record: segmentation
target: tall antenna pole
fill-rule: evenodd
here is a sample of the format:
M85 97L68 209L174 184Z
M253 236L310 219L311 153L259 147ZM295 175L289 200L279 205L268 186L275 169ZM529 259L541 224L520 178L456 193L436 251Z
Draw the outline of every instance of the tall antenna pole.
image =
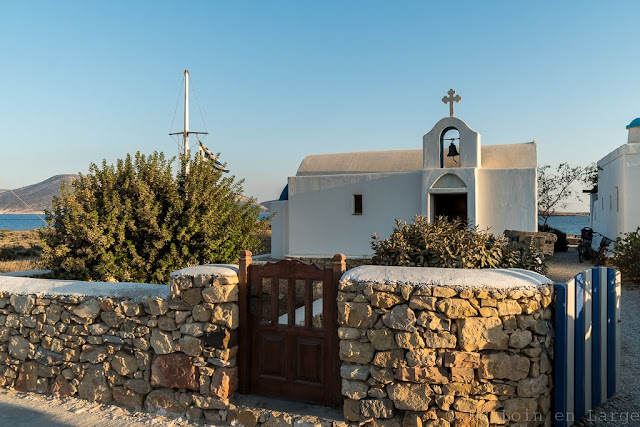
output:
M190 153L189 138L190 134L207 134L207 132L191 132L189 129L189 70L184 70L184 87L185 91L184 96L184 130L181 132L170 133L170 135L183 135L183 147L182 151L183 159L183 172L185 175L189 173L189 163Z
M184 105L184 131L183 135L184 147L183 147L185 159L188 160L189 156L189 71L185 69L184 74L185 82Z

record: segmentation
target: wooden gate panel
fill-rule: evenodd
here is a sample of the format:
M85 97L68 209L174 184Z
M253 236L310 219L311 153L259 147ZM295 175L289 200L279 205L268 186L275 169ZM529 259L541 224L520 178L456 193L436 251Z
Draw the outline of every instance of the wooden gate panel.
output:
M240 273L240 347L239 352L240 392L262 394L334 406L340 402L337 329L337 281L345 269L344 254L334 257L332 268L325 268L295 260L287 260L261 265L251 264L250 251L241 252Z
M305 384L321 385L324 377L324 366L323 355L324 349L322 340L305 337L295 338L295 362L294 381L298 383Z
M284 337L277 335L270 335L264 334L256 338L259 344L259 353L265 356L256 361L259 365L258 371L264 376L283 381L286 380L287 375L286 370L286 361L284 357L284 352L286 345L286 341Z

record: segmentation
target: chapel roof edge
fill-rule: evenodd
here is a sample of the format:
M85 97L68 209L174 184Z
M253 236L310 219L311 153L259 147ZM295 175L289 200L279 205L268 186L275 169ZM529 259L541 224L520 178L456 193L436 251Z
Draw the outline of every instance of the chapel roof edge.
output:
M453 127L457 129L461 128L470 131L470 132L480 134L472 128L462 119L458 117L444 117L437 122L427 134L435 131L439 131L448 127Z

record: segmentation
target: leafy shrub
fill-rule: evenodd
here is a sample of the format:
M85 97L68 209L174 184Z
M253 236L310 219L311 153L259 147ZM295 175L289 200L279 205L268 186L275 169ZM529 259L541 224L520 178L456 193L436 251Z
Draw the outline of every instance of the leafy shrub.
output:
M240 249L256 250L258 243L254 235L260 209L251 202L242 202L242 181L235 182L233 177L225 177L208 163L198 159L189 162L190 173L176 176L172 173L170 160L158 153L147 156L137 153L134 159L129 155L114 166L103 161L102 166L91 164L88 174L79 176L69 187L63 186L60 197L55 197L52 202L53 212L47 212L48 226L41 233L43 244L43 260L56 277L86 280L168 283L170 272L191 265L234 262Z
M625 279L634 280L640 280L640 227L635 231L623 234L623 236L616 238L613 249L614 253L610 260L612 264L618 268Z
M544 232L551 232L557 236L557 240L554 244L554 252L564 252L568 251L569 243L568 245L567 234L562 231L549 226L550 225L539 225L539 231Z
M531 241L529 244L519 243L508 244L504 260L504 268L520 268L533 271L544 275L548 273L548 268L544 261L544 254Z
M373 264L404 266L422 266L456 268L524 268L544 274L547 270L543 256L534 246L519 244L509 245L504 238L495 236L472 225L467 225L459 220L449 222L441 216L430 224L424 216L416 216L412 224L398 220L390 237L380 240L374 235L371 245L374 251Z

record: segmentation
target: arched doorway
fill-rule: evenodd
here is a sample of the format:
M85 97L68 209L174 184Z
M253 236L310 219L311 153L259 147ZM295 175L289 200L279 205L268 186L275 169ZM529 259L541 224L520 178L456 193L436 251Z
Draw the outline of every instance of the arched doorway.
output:
M447 173L438 178L431 187L432 199L433 218L440 216L446 217L450 221L457 219L464 221L468 221L467 187L464 181L458 175Z

